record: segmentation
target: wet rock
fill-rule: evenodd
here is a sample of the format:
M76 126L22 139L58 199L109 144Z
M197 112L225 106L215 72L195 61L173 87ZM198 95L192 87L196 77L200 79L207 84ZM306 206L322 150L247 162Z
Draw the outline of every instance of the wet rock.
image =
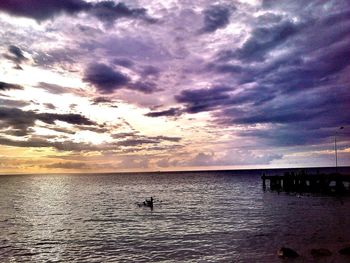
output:
M329 250L324 248L320 248L316 249L311 249L311 254L316 257L329 256L333 255L331 254L333 253Z
M347 248L343 248L339 250L339 253L343 255L350 255L350 247L345 247Z
M280 257L287 258L294 258L299 256L299 254L297 252L290 248L282 247L277 251L277 255Z

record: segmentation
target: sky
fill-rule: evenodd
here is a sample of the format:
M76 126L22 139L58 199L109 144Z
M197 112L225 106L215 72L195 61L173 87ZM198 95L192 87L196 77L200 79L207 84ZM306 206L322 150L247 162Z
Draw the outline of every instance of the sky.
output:
M152 171L207 169L234 169L335 166L334 142L337 138L338 164L342 166L350 165L350 5L348 0L310 1L239 0L225 1L199 0L132 0L123 2L108 0L100 1L78 0L0 0L0 173Z

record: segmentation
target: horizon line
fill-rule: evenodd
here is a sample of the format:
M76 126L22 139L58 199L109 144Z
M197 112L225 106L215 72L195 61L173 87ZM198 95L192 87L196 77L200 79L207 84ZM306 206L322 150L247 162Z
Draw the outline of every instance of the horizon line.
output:
M97 172L55 172L23 173L1 173L0 171L0 176L13 175L47 175L68 174L87 174L85 175L92 174L121 174L144 173L180 173L203 172L212 172L216 171L220 172L239 171L246 171L269 170L285 170L290 169L288 170L301 169L336 169L336 166L313 166L309 167L293 167L271 168L251 168L223 169L207 169L175 170L165 170L143 171L129 171ZM350 168L350 165L348 166L338 166L338 168Z

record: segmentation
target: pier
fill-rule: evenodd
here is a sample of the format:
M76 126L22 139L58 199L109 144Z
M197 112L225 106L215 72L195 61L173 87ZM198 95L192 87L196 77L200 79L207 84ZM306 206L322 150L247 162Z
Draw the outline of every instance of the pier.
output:
M263 187L264 192L267 188L267 181L269 181L269 186L271 191L284 192L307 193L335 194L350 194L350 175L342 175L337 173L329 174L308 174L304 171L296 172L287 172L282 175L275 175L271 176L264 174L262 175Z

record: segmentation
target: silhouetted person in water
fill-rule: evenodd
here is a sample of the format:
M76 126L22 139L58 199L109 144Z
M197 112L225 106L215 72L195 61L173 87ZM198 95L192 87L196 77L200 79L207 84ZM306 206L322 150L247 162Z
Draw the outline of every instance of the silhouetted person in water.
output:
M149 201L148 199L147 201L147 198L143 203L144 205L150 207L152 211L153 209L153 204L154 200L152 196Z

